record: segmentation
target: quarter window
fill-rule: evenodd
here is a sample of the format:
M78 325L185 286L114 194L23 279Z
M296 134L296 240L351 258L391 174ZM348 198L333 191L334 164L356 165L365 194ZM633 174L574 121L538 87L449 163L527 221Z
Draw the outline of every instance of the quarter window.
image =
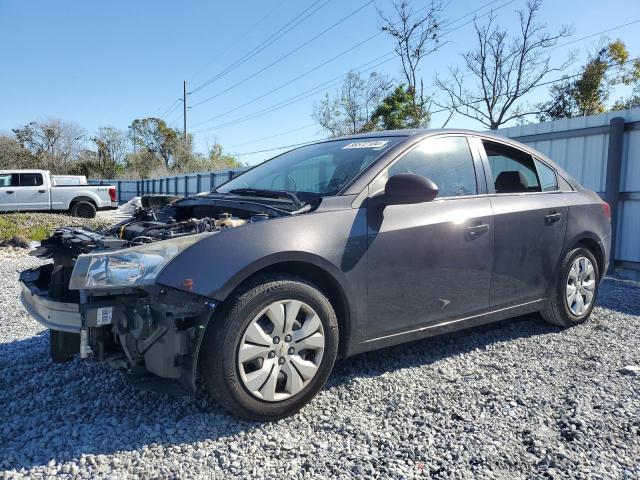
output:
M43 179L42 174L38 173L20 173L20 186L38 186L43 185Z
M388 176L404 173L411 173L423 176L432 180L439 188L438 197L447 197L477 194L477 185L473 160L466 137L443 137L425 140L401 158L389 168Z
M528 154L520 150L495 142L482 140L491 170L496 193L508 193L541 192L540 185L536 171L533 158Z
M536 159L535 162L537 169L542 191L554 191L558 190L558 186L556 174L554 170L549 167L545 164L541 162Z

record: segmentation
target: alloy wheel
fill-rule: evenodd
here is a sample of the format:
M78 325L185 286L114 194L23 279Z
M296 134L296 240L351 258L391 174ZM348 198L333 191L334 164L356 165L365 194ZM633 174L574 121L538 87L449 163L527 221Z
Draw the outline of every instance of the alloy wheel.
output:
M582 315L589 310L594 298L596 283L596 276L594 267L591 261L587 258L583 256L579 256L574 260L568 273L565 291L567 304L572 314L578 317Z
M321 363L325 345L325 337L320 316L307 304L297 300L282 300L271 303L253 318L247 327L239 344L237 355L237 363L241 379L246 389L254 396L262 400L273 402L285 400L300 393L315 376Z

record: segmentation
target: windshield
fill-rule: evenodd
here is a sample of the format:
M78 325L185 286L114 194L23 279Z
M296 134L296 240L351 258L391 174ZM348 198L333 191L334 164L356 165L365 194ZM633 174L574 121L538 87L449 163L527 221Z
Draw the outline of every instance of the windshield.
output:
M321 196L332 196L337 194L343 187L389 148L400 141L404 137L375 137L369 138L331 141L301 147L283 154L254 168L219 187L215 191L221 193L232 193L243 194L250 190L263 190L289 192L302 201L308 201Z

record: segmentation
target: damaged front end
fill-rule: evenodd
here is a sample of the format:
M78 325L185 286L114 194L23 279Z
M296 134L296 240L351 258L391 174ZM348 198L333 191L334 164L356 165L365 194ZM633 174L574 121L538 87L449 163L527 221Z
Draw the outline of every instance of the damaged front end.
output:
M20 276L23 303L31 315L51 331L51 354L54 361L68 361L78 354L83 358L93 357L96 361L104 361L127 374L129 379L143 388L175 393L194 391L198 353L205 328L216 306L216 300L190 293L189 279L185 279L182 289L159 285L155 280L164 267L192 245L212 235L220 235L224 229L236 227L291 213L277 207L244 201L232 201L214 196L208 197L193 197L177 201L164 198L143 199L144 207L131 218L100 232L68 227L58 229L32 254L54 262L22 272Z

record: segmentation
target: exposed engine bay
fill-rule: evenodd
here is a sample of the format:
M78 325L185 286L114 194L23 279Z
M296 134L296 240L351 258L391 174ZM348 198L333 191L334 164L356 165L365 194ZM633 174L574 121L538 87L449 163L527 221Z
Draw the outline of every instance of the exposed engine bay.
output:
M76 227L65 227L55 230L51 237L43 241L40 247L33 254L42 258L54 258L59 254L64 252L66 256L87 253L96 249L126 248L151 242L241 226L247 223L259 222L290 213L274 207L264 206L255 203L192 197L185 199L176 196L142 196L142 207L129 218L98 232Z

